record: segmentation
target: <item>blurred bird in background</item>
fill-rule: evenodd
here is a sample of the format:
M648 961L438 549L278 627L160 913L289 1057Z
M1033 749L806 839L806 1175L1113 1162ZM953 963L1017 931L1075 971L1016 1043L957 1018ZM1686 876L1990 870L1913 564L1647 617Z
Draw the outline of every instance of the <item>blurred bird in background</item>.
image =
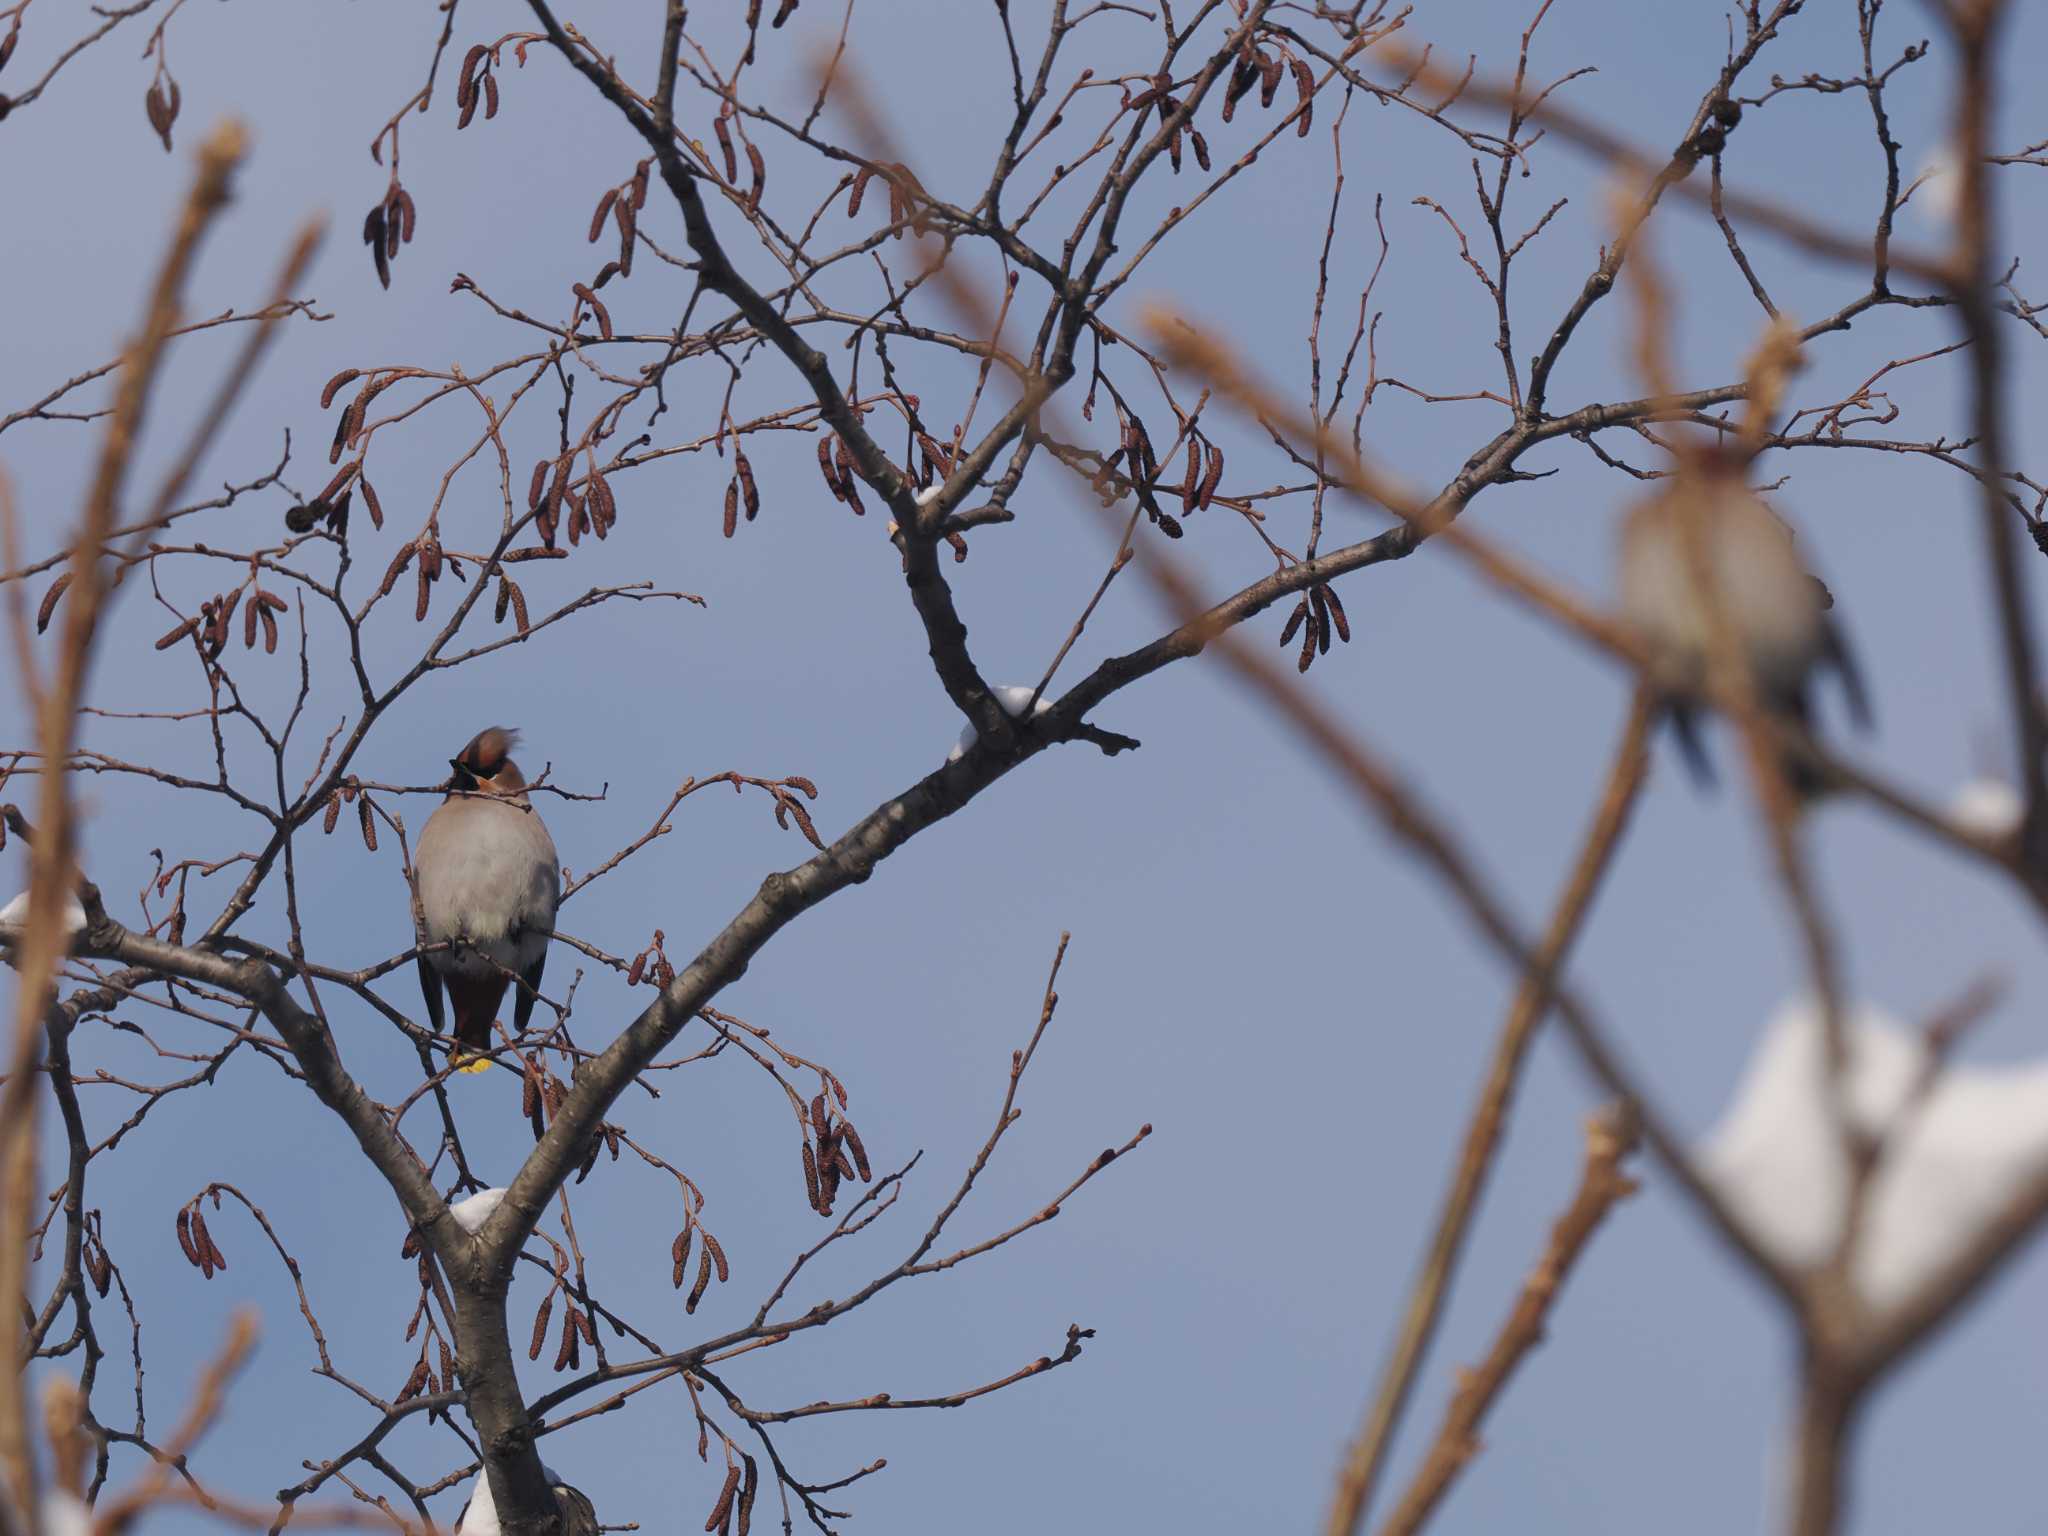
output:
M446 797L422 830L415 860L425 942L449 946L419 956L418 969L428 1014L436 1033L445 1033L443 990L453 1007L455 1043L450 1059L463 1073L484 1071L497 1011L515 974L521 982L515 1004L515 1030L525 1031L540 987L560 896L560 866L553 841L529 798L524 777L508 755L518 733L500 726L482 730L450 762L453 772Z
M1714 630L1699 576L1706 575L1733 643L1749 669L1760 709L1805 727L1811 724L1811 684L1820 669L1831 667L1841 675L1853 718L1866 728L1872 715L1862 681L1831 612L1833 598L1800 558L1791 529L1746 483L1744 461L1730 454L1689 465L1626 514L1620 536L1617 574L1623 617L1652 651L1652 684L1660 690L1681 750L1699 783L1711 784L1714 777L1696 728L1697 698L1708 677ZM1787 786L1803 802L1824 788L1821 772L1805 754L1787 750L1780 763ZM1687 521L1696 518L1706 572L1695 569Z

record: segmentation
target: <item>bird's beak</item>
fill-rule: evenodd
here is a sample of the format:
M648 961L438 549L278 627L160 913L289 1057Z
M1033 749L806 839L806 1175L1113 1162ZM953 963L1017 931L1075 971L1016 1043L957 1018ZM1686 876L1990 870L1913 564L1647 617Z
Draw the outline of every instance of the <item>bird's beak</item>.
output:
M465 766L459 758L452 758L448 760L450 766L458 775L467 773Z

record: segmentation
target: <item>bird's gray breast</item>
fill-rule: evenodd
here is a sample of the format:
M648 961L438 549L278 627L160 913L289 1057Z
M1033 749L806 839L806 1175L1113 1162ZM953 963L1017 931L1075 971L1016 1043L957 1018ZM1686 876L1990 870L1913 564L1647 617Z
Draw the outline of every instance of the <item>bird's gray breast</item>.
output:
M553 842L537 813L507 802L474 797L449 800L434 813L421 835L416 864L428 942L463 940L503 967L525 970L551 933L560 890L559 864Z

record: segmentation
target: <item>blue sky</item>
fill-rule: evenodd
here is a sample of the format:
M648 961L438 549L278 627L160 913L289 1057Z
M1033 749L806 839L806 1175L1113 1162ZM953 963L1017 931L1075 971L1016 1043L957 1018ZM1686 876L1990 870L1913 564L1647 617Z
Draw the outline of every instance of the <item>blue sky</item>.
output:
M879 1165L926 1151L901 1208L799 1288L804 1305L893 1265L987 1132L1061 930L1074 935L1023 1115L953 1230L967 1241L1012 1224L1143 1121L1157 1129L1052 1222L991 1259L902 1287L818 1337L732 1371L752 1405L865 1394L928 1395L978 1384L1058 1348L1069 1321L1098 1330L1074 1366L951 1413L814 1420L782 1435L785 1453L815 1481L887 1456L890 1468L848 1495L856 1531L1305 1528L1319 1520L1446 1176L1490 1037L1513 989L1432 881L1256 702L1194 661L1121 695L1095 716L1144 740L1136 756L1039 758L778 938L719 1004L831 1065L853 1090L852 1114ZM174 20L169 53L185 97L178 155L166 159L139 111L142 35L127 28L0 129L0 199L11 209L0 407L112 355L184 180L189 144L232 110L255 130L240 193L194 283L194 313L255 303L290 229L326 210L333 231L304 290L335 318L290 329L202 479L249 479L276 461L309 494L327 479L320 383L346 366L479 366L529 344L447 282L459 269L504 303L556 318L595 264L583 228L599 190L632 170L635 143L537 50L493 122L454 132L451 92L404 125L403 170L420 222L387 294L355 241L385 176L363 152L377 125L418 85L439 18L375 3L193 6ZM752 448L764 513L729 544L718 536L724 476L702 454L618 482L618 535L529 583L538 607L601 581L643 579L703 595L708 606L619 604L432 680L387 717L362 770L425 783L478 726L524 728L525 763L603 801L543 806L566 865L579 871L642 832L685 775L805 773L830 837L942 759L957 728L872 511L863 522L825 496L807 438ZM288 1280L246 1220L215 1228L233 1267L210 1284L177 1255L172 1220L215 1177L237 1183L266 1211L302 1265L338 1365L394 1393L410 1367L411 1269L395 1204L333 1121L258 1060L154 1109L121 1158L93 1166L109 1245L140 1298L153 1425L167 1425L235 1301L261 1312L258 1361L198 1462L211 1485L253 1499L298 1480L300 1460L336 1454L372 1421L351 1395L312 1374ZM1660 1179L1597 1239L1554 1319L1551 1337L1505 1398L1442 1530L1746 1528L1772 1500L1792 1339L1765 1298ZM1352 578L1343 588L1355 637L1302 684L1402 766L1528 922L1544 911L1575 846L1626 704L1624 680L1433 552ZM1739 796L1697 795L1661 746L1646 804L1580 948L1575 977L1690 1130L1703 1130L1775 1005L1798 984L1797 954ZM1933 796L1961 783L2001 728L1999 680L1969 485L1892 455L1817 452L1768 465L1873 679L1879 727L1854 744L1888 774ZM746 1317L790 1255L817 1237L780 1092L730 1056L621 1103L626 1124L703 1185L735 1273L693 1320L668 1289L674 1196L653 1173L606 1166L572 1195L610 1302L675 1348ZM1859 1446L1855 1530L2034 1529L2045 1511L2025 1472L2047 1403L2037 1255L2019 1265L1884 1396ZM1823 893L1841 924L1854 993L1906 1017L1925 1015L1987 970L2009 977L2006 1003L1968 1045L1988 1062L2039 1055L2045 968L2034 918L1982 875L1855 805L1821 812L1814 830ZM1440 199L1473 232L1469 155L1405 113L1354 104L1332 313L1346 317L1377 254L1371 203L1381 194L1392 251L1375 302L1380 370L1436 393L1495 387L1494 316L1445 229L1412 198ZM1118 303L1164 298L1239 340L1269 379L1303 378L1316 253L1329 199L1330 113L1305 140L1284 139L1145 267ZM1540 1041L1393 1483L1426 1443L1455 1366L1478 1355L1569 1193L1594 1097L1558 1041ZM1001 128L989 7L894 0L859 11L853 54L907 157L935 190L975 186ZM563 926L628 954L659 927L688 954L803 849L760 798L693 796L672 832L564 910ZM992 682L1035 682L1109 555L1073 482L1048 468L1019 496L1017 521L950 569L978 658ZM1560 0L1538 35L1531 72L1545 79L1587 62L1577 107L1640 142L1668 147L1725 46L1715 7ZM1738 132L1729 178L1847 227L1865 227L1883 187L1865 107L1855 94L1781 96ZM719 1477L690 1457L695 1432L672 1387L550 1440L546 1458L595 1497L601 1515L667 1530L710 1505ZM1530 461L1558 474L1487 493L1473 524L1593 593L1630 487L1568 441ZM119 917L152 867L148 850L218 856L252 844L215 806L102 777L81 786L90 869ZM1604 224L1602 183L1577 152L1547 143L1509 222L1524 228L1559 195L1572 200L1515 268L1519 352L1535 351L1594 261ZM405 898L389 847L370 856L353 836L301 843L301 879L316 951L366 965L407 942ZM1656 222L1681 301L1686 384L1732 378L1760 319L1713 226L1674 206ZM1500 423L1498 406L1424 403L1384 388L1366 419L1367 445L1414 483L1439 484ZM134 582L115 617L94 700L110 710L192 708L190 666L148 643L171 623ZM459 405L381 441L372 468L392 523L358 558L374 568L477 429ZM72 515L93 444L90 428L28 423L0 440L37 551ZM1800 398L1834 400L1890 358L1950 339L1939 317L1877 318L1818 348ZM1419 7L1413 34L1500 77L1528 7L1473 0ZM1554 407L1638 393L1627 376L1618 304L1602 306L1558 373ZM531 1143L506 1077L455 1085L471 1153L495 1183ZM1816 5L1750 86L1857 67L1853 11ZM379 1099L402 1096L418 1063L368 1010L343 1010L344 1059ZM1947 89L1942 52L1904 73L1889 101L1909 165L1938 141ZM837 17L810 5L765 41L758 86L786 106ZM1168 621L1126 578L1092 624L1063 678L1157 633ZM1758 236L1750 247L1780 303L1805 318L1861 290ZM1182 547L1215 591L1262 574L1264 556L1241 524L1199 518ZM1936 361L1899 378L1902 429L1959 434L1961 370ZM161 463L226 349L186 347L144 446ZM87 741L206 770L210 747L184 727L95 721ZM622 328L672 325L681 289L655 262L605 291ZM798 221L829 183L770 139L769 206ZM89 1024L79 1059L151 1081L176 1075L131 1038ZM580 1039L604 1040L643 1000L587 974L575 999ZM587 19L629 70L650 77L653 8ZM1998 178L2012 251L2038 249L2042 172ZM687 373L659 430L694 436L715 421L722 373ZM196 537L270 538L288 502L277 492L241 503ZM1238 489L1273 483L1284 470L1252 433L1218 425ZM298 766L356 701L336 668L318 677ZM466 470L445 522L495 528L495 473ZM459 1448L416 1424L393 1454L421 1480L457 1463ZM906 352L907 371L944 422L968 377ZM71 19L33 11L9 79L33 75ZM1092 23L1106 59L1136 65L1153 33L1129 17ZM464 6L457 47L522 26L510 0ZM385 676L417 649L410 616L387 613L370 651ZM757 358L741 400L753 409L794 398L786 370ZM514 424L516 472L553 440L552 400ZM2024 7L2008 44L2009 72L2048 45L2048 18ZM2017 423L2038 409L2042 371L2015 333ZM113 1087L84 1089L90 1125L111 1128L134 1098ZM1888 56L1933 29L1920 8L1886 13ZM292 668L243 664L253 697L288 701ZM0 742L28 735L17 686L0 681ZM189 610L215 586L168 571L167 590ZM2008 111L2002 146L2040 139L2024 110ZM111 1336L102 1412L127 1393ZM196 1048L188 1026L149 1021L160 1044ZM1185 184L1141 191L1139 211L1185 199ZM650 229L680 244L674 219L649 202ZM25 879L17 850L0 855L0 885ZM685 97L693 132L710 128L702 96Z

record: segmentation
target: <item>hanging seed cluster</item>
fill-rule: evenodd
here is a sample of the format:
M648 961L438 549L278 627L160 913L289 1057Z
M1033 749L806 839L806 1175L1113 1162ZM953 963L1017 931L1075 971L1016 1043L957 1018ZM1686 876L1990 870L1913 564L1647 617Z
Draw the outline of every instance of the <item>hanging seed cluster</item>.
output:
M415 1260L420 1293L405 1333L407 1343L418 1337L423 1323L426 1329L415 1364L395 1399L402 1403L420 1394L454 1390L457 1384L456 1359L429 1304L429 1298L439 1303L444 1318L454 1318L453 1304L437 1269L415 1232L409 1230L400 1257Z
M736 118L736 110L729 99L723 104L713 120L714 136L719 145L726 183L738 190L738 156L733 125ZM766 167L764 158L758 146L749 139L738 147L743 147L749 164L750 178L748 186L742 197L742 205L748 217L753 217L758 211L765 188Z
M596 459L594 446L585 446L536 463L530 477L527 504L542 542L542 549L527 552L507 551L504 560L565 556L556 544L558 535L565 533L571 546L579 544L586 532L603 541L618 521L618 500ZM586 456L586 472L580 480L572 478L578 451Z
M405 191L394 173L384 198L366 216L363 228L363 241L370 248L380 284L387 290L390 286L390 263L397 257L401 243L410 243L414 236L416 221L416 209L410 193Z
M779 781L764 781L774 798L775 816L778 827L787 830L792 820L813 847L822 852L825 847L804 804L789 791L795 790L815 801L819 792L808 778L792 776Z
M381 530L384 521L381 501L364 472L364 459L356 458L343 466L317 496L286 513L286 525L292 532L302 534L320 525L337 538L345 538L355 490L359 484L374 528Z
M240 629L244 650L253 650L260 632L266 654L275 654L280 638L277 615L289 609L285 598L261 587L259 562L251 558L249 579L242 585L204 601L200 613L182 621L154 642L160 652L196 635L201 656L208 664L220 658L234 632L232 626L238 611L241 617ZM62 586L48 594L38 618L39 631L45 626Z
M420 1357L394 1400L402 1404L421 1395L455 1390L457 1381L455 1357L446 1340L437 1335L433 1339L423 1342ZM430 1363L429 1348L438 1346L439 1374Z
M1136 123L1141 126L1148 112L1156 110L1162 125L1181 111L1182 103L1171 94L1173 81L1170 73L1162 72L1153 77L1149 87L1133 96L1126 85L1123 105L1136 113ZM1167 145L1173 174L1179 175L1183 167L1184 140L1202 171L1210 171L1212 164L1209 149L1205 138L1199 131L1184 123L1175 127Z
M1301 646L1298 658L1298 671L1305 673L1317 657L1329 653L1332 635L1348 644L1352 638L1348 619L1334 588L1325 583L1314 583L1300 599L1283 627L1279 642L1283 649L1292 643L1297 631L1301 631Z
M431 530L401 546L390 563L378 587L378 597L390 596L400 578L408 568L414 569L416 586L415 621L424 621L429 611L432 589L445 571L466 584L462 561L457 557L447 555L436 534Z
M558 1248L554 1256L553 1279L535 1314L529 1345L529 1360L538 1360L546 1342L556 1296L561 1294L564 1304L558 1346L551 1369L556 1373L580 1368L581 1347L586 1342L595 1350L598 1343L593 1309L586 1305L578 1307L568 1282L568 1255Z
M367 851L374 853L378 850L375 809L368 791L362 788L358 777L351 775L342 781L326 800L322 823L323 834L331 834L336 829L344 804L355 804L362 838Z
M158 135L167 153L173 150L172 128L181 108L182 97L178 82L160 68L145 94L145 113L151 127ZM11 32L7 43L12 44L13 36Z
M912 170L902 162L866 163L853 179L848 197L847 216L851 219L859 216L869 184L879 175L887 189L890 207L889 220L892 238L900 241L907 229L922 237L930 228L928 213L930 197Z
M347 368L333 376L323 388L320 408L324 411L330 408L342 389L360 379L364 381L339 418L330 448L329 465L338 464L344 453L361 447L369 407L381 393L402 378L413 376L416 370L404 369L373 370L366 376L361 369Z
M914 482L920 493L934 485L942 485L951 476L955 461L951 452L924 432L912 426L909 430L912 445L906 452L906 461L916 463L922 461ZM964 537L956 530L945 532L944 537L954 553L955 564L967 559L968 547ZM913 414L916 409L916 396L906 397ZM956 441L962 433L957 423L954 432Z
M614 276L631 277L638 214L643 210L648 190L651 159L642 159L632 177L602 194L590 221L587 239L593 245L602 237L608 221L615 227L619 240L619 256L604 265L588 287L593 290L603 288Z
M758 30L763 10L763 0L747 0L746 25L748 36L748 46L742 62L749 65L754 62ZM799 0L780 0L771 23L771 29L780 29L798 8Z
M507 550L495 560L495 623L512 619L521 635L532 627L525 594L504 567L527 560L566 557L553 543L560 522L566 517L572 545L588 530L603 539L618 519L617 499L592 453L584 479L571 482L574 451L536 464L528 503L544 539L543 547ZM354 494L359 488L375 529L384 526L383 503L368 478L363 455L368 410L382 391L416 371L401 369L373 370L346 368L334 375L321 390L321 409L329 409L345 389L362 381L338 419L330 450L330 463L338 463L347 451L358 455L342 467L318 496L287 514L287 526L301 534L320 524L337 537L345 537ZM434 587L445 573L467 583L466 560L445 550L432 524L425 533L401 546L394 554L378 587L378 598L388 597L407 570L414 572L416 623L426 620Z
M1090 478L1091 489L1108 505L1134 492L1148 520L1169 538L1180 539L1185 531L1182 521L1159 505L1158 494L1163 491L1180 499L1183 518L1210 505L1217 492L1225 465L1224 451L1191 424L1187 428L1184 470L1177 485L1169 484L1143 420L1119 406L1120 442Z
M195 1197L178 1211L176 1229L179 1245L187 1260L202 1272L203 1277L210 1280L215 1273L228 1269L227 1261L210 1234L202 1209L203 1194ZM212 1197L216 1213L220 1207L220 1194L216 1189Z
M528 1119L536 1142L540 1141L561 1110L570 1090L549 1066L540 1052L532 1050L522 1058L522 1112ZM600 1152L608 1151L612 1162L619 1159L623 1135L618 1126L602 1121L590 1135L580 1159L575 1182L581 1184L593 1169Z
M100 1211L95 1209L86 1213L81 1252L81 1259L85 1274L97 1296L103 1299L108 1296L114 1273L114 1267L104 1244Z
M578 302L573 312L569 328L572 333L579 328L586 305L598 325L601 339L608 342L614 340L615 332L608 309L589 286L579 282L572 285L572 290Z
M841 1183L857 1179L870 1183L873 1172L859 1134L845 1116L847 1095L843 1085L834 1077L829 1084L838 1104L835 1116L823 1091L813 1098L803 1121L802 1155L807 1193L811 1207L821 1216L831 1217Z
M685 1302L686 1313L693 1313L707 1291L714 1270L720 1284L729 1281L729 1267L724 1251L713 1234L699 1223L686 1203L685 1224L672 1243L672 1288L681 1290L685 1274L689 1272L693 1241L697 1246L697 1263L695 1277Z
M158 861L160 872L152 884L146 882L141 893L144 916L148 919L151 890L160 901L175 882L178 893L170 912L163 918L150 921L146 931L173 944L183 944L186 921L185 901L187 877L196 866L204 873L209 869L200 861L186 860L167 870L161 870L162 858L160 851L152 850Z
M865 508L859 493L859 479L854 470L850 454L844 440L835 433L822 428L817 443L817 454L821 475L834 498L848 506L856 516L865 516Z
M757 1463L752 1456L743 1454L738 1463L728 1462L727 1473L703 1529L718 1536L736 1536L743 1536L749 1536L753 1507L758 1493L759 1480ZM785 9L793 8L795 0L785 0Z
M759 513L760 499L753 467L736 436L734 442L734 470L725 492L722 533L727 540L734 536L742 509L746 521L752 522Z
M492 47L480 44L472 47L466 54L458 76L456 99L458 111L457 131L468 128L481 104L486 121L495 118L499 107L500 97L495 68L498 61Z
M629 986L637 986L644 980L659 990L665 991L673 982L675 973L673 967L664 950L665 936L663 929L655 929L650 946L634 956L628 966L627 981Z
M910 421L902 475L920 490L943 481L953 472L953 453L914 425L920 398L908 394L891 396ZM847 506L857 516L865 516L866 508L860 492L861 479L849 447L837 431L820 422L816 442L816 454L820 475L833 499ZM956 533L946 535L958 559L964 559L966 546ZM728 516L730 520L734 491L728 490ZM856 414L865 415L864 407L855 406Z
M1225 93L1222 118L1226 123L1232 121L1238 102L1257 87L1261 109L1273 107L1283 77L1291 76L1296 89L1298 110L1297 137L1305 137L1312 125L1313 101L1316 86L1312 70L1304 60L1290 53L1274 53L1248 41L1235 62Z

